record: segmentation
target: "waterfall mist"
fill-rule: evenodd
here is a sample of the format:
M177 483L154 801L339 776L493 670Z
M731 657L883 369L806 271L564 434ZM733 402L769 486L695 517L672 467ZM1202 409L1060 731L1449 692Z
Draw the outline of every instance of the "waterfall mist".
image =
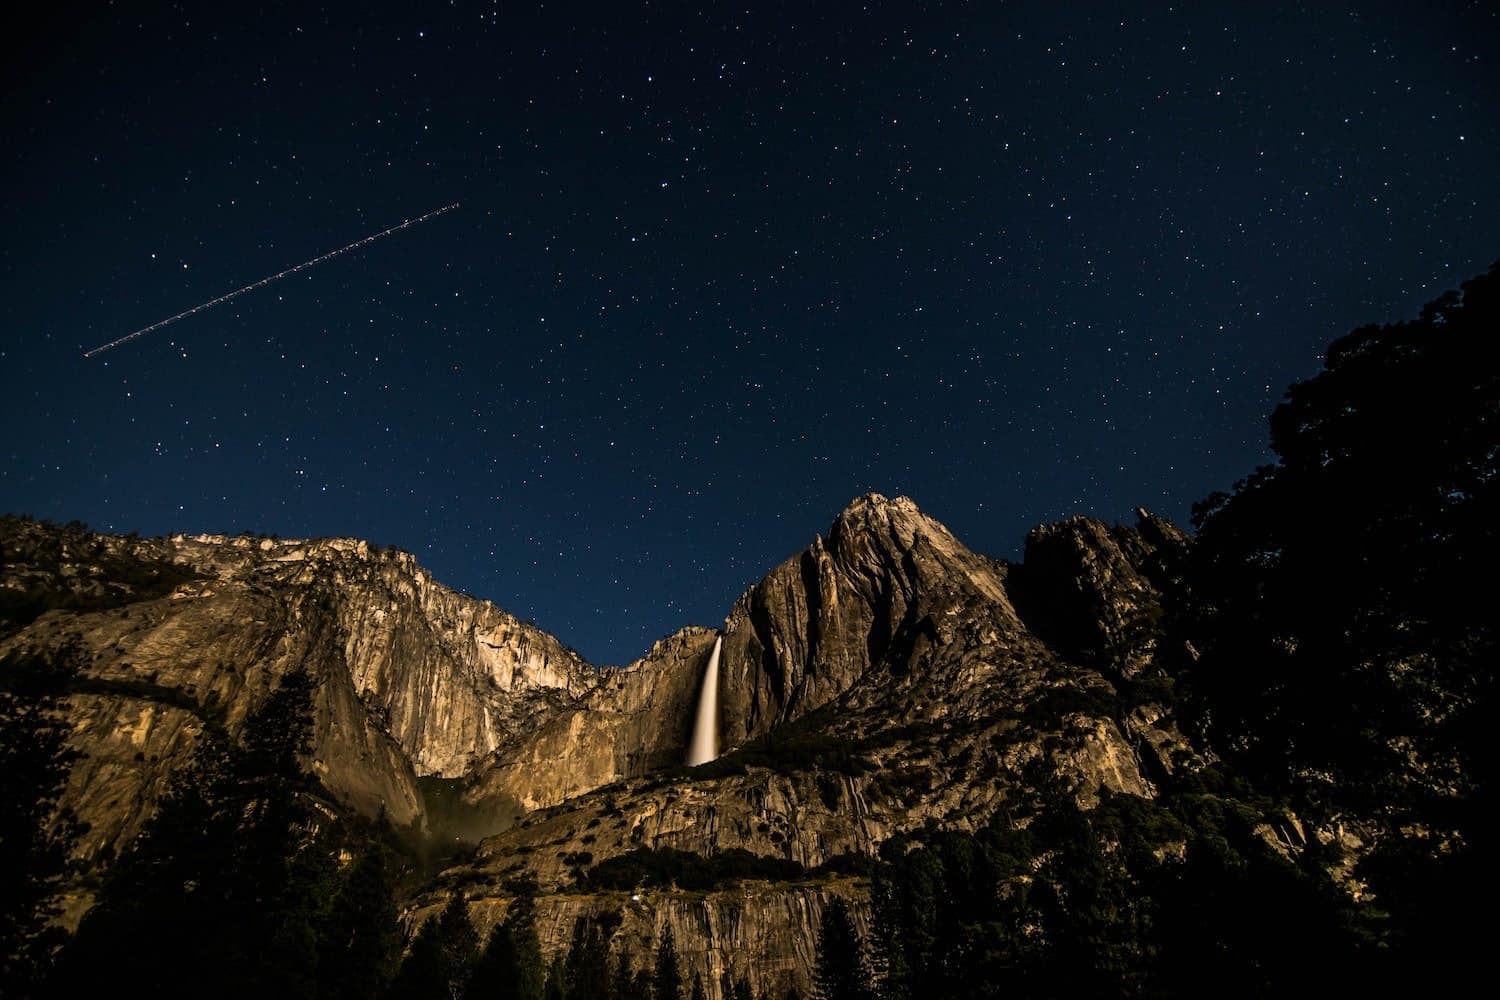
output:
M693 730L686 761L689 766L695 766L715 759L718 755L717 722L717 704L718 672L722 643L722 634L716 639L705 670Z

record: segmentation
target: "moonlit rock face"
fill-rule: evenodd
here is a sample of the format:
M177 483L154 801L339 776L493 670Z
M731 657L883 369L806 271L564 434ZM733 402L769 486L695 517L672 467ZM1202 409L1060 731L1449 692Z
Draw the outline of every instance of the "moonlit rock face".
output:
M706 667L697 710L693 734L687 758L687 765L696 766L710 761L718 757L717 733L718 670L722 645L722 635L716 639Z
M499 747L532 732L595 682L597 672L555 638L488 604L436 584L411 555L349 539L291 540L203 535L140 539L81 533L0 516L0 592L13 590L18 579L60 593L116 595L101 608L69 610L0 636L0 659L17 647L48 649L76 640L87 649L86 676L122 689L81 691L69 701L76 749L84 756L73 766L64 806L90 825L75 849L82 860L120 852L151 814L208 718L220 717L232 732L286 673L307 669L319 682L313 703L313 768L326 789L353 810L404 826L426 822L417 774L459 778ZM165 567L178 570L153 592L140 589ZM692 706L690 691L675 713L682 733ZM701 653L688 668L697 676Z

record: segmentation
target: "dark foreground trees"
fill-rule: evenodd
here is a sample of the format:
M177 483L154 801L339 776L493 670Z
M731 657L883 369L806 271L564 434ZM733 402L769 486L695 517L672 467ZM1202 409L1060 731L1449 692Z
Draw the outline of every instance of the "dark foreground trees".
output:
M1184 677L1198 727L1222 756L1260 788L1291 798L1303 814L1327 823L1347 823L1376 848L1361 870L1392 923L1387 945L1430 978L1480 955L1479 927L1454 903L1494 878L1493 755L1487 730L1495 718L1494 683L1500 656L1491 576L1500 552L1500 270L1495 268L1429 305L1415 321L1358 329L1329 347L1324 372L1291 388L1271 419L1271 441L1279 461L1199 506L1190 587L1190 635L1203 657Z
M1360 982L1364 943L1354 925L1353 907L1314 865L1303 866L1265 840L1266 804L1210 773L1157 801L1107 794L1094 810L1080 810L1070 789L1045 784L1012 814L1024 827L1000 820L976 833L927 831L918 844L898 838L887 846L873 886L874 941L885 976L881 995L899 1000L938 996L953 998L1082 996L1125 997L1259 996Z
M1500 554L1500 320L1500 271L1493 270L1429 305L1416 321L1358 329L1329 347L1324 372L1291 388L1271 419L1271 442L1279 461L1198 506L1191 589L1202 662L1191 679L1211 735L1245 772L1271 788L1294 790L1334 809L1414 809L1428 816L1442 798L1471 791L1488 778L1481 728L1492 699L1497 617L1485 579Z
M303 673L289 676L246 721L238 743L214 724L205 724L188 763L174 777L156 815L119 860L62 956L54 985L59 993L103 996L124 982L137 991L165 997L201 995L207 987L220 996L318 997L368 994L383 987L398 946L390 868L382 839L352 822L341 823L301 764L310 747L313 680ZM353 854L353 862L341 866L339 856Z
M515 900L505 920L493 928L469 978L467 996L475 1000L482 998L503 997L513 1000L543 1000L546 982L546 969L535 925L535 910L533 896L524 893Z
M461 895L453 895L440 913L423 924L412 943L388 994L395 1000L457 1000L468 993L478 946L477 935L468 915L467 905Z
M664 929L657 951L653 984L653 1000L682 1000L682 978L675 945L675 938L670 925Z

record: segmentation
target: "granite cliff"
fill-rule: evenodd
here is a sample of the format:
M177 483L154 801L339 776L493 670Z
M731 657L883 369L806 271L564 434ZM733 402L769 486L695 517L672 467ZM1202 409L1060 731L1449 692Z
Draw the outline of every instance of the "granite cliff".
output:
M590 685L593 670L555 638L486 603L438 586L410 555L346 539L295 542L253 537L179 536L145 540L104 536L9 518L0 523L3 592L9 627L0 637L0 655L30 647L76 647L82 671L71 697L79 759L65 801L89 826L78 851L85 859L112 853L135 832L206 718L223 721L232 731L288 670L308 670L318 681L315 754L309 765L333 794L364 814L384 811L395 824L422 826L427 821L416 775L458 776L498 745Z
M518 874L536 879L545 945L562 948L579 914L619 913L614 946L639 962L670 925L689 976L699 972L715 997L722 972L748 977L759 994L808 985L811 944L822 908L841 895L864 921L862 865L889 838L944 827L974 829L1002 810L1023 776L1043 772L1062 778L1085 805L1103 790L1151 797L1154 779L1193 757L1164 707L1150 698L1157 618L1188 539L1169 524L1142 511L1134 528L1077 518L1033 531L1019 566L975 554L910 500L872 495L854 500L808 548L780 564L736 602L719 628L683 628L626 667L594 669L556 639L490 605L439 586L406 554L343 539L298 542L245 537L116 538L16 519L0 521L1 652L75 646L83 670L69 699L79 757L64 802L90 825L76 853L101 865L137 830L207 719L235 727L287 671L306 669L317 679L314 773L347 808L421 830L429 820L418 778L445 778L464 803L476 849L409 899L409 921L415 926L451 893L461 891L481 926L507 911ZM723 757L692 770L681 765L704 668L716 636L722 636L718 721ZM689 890L631 874L665 850L720 863L713 880Z

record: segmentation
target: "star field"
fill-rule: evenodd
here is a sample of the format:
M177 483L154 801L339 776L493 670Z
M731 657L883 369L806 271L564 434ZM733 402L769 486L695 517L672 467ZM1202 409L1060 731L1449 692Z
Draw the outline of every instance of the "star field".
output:
M439 580L534 619L597 662L625 662L680 624L715 624L744 586L809 541L853 495L907 493L979 551L1014 557L1028 526L1075 513L1124 519L1138 503L1185 522L1191 503L1267 460L1265 417L1289 382L1315 372L1327 342L1361 323L1403 318L1498 256L1496 15L1490 5L1023 5L824 5L531 7L455 4L414 11L271 5L257 11L107 5L75 9L8 43L0 401L9 435L0 451L0 508L117 531L352 535L412 550ZM456 201L462 208L84 361L81 352L407 218Z

